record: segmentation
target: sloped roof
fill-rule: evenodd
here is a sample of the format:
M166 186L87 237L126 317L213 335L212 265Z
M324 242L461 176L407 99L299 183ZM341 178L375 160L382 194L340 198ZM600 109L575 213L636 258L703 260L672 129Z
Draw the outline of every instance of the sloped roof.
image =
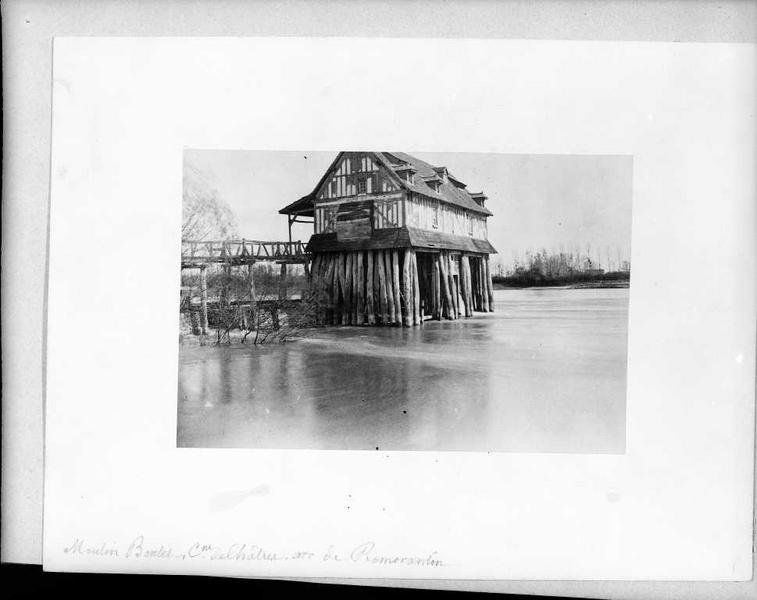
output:
M447 181L442 181L437 172L441 167L436 167L406 153L398 152L374 152L374 154L388 171L395 174L397 182L405 189L431 199L436 199L483 215L493 215L490 211L473 200L474 195L467 191L464 184L449 172ZM310 194L303 197L280 210L280 214L312 214L314 196L339 158L344 153L340 152L332 164ZM416 175L411 183L395 172L407 169L408 165L416 171ZM439 192L433 190L425 181L436 181L440 183ZM477 193L476 197L481 197L483 193Z
M377 154L388 168L394 171L399 167L409 165L416 169L416 175L412 183L399 176L401 184L404 188L429 198L438 199L471 211L487 215L492 215L490 211L473 200L471 194L465 189L454 184L453 180L464 186L460 180L448 173L448 180L444 183L437 172L441 167L436 167L409 154L401 152L381 152ZM438 194L425 183L426 180L442 182Z
M279 210L279 214L299 215L308 216L314 216L314 209L312 199L312 194L304 196L292 203Z
M408 227L386 229L376 229L370 238L355 240L338 240L335 232L312 235L306 247L306 252L349 251L394 248L405 248L409 247L434 250L454 250L485 254L497 253L494 247L486 240L431 231Z

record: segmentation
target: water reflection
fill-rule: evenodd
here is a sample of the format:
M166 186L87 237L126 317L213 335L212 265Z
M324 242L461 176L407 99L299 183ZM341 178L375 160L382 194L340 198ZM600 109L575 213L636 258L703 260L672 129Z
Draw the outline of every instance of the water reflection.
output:
M282 345L253 348L201 348L180 351L178 446L376 450L447 450L561 452L624 452L625 378L628 290L510 290L496 292L496 312L467 320L427 323L419 328L337 328L320 330L309 339Z

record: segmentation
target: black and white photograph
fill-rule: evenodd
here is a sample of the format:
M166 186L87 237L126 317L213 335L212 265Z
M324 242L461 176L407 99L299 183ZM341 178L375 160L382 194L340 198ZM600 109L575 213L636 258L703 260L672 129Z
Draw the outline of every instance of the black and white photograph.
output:
M623 454L625 446L626 377L631 235L632 156L619 156L347 151L331 152L280 152L188 149L184 151L177 440L178 447L577 453Z

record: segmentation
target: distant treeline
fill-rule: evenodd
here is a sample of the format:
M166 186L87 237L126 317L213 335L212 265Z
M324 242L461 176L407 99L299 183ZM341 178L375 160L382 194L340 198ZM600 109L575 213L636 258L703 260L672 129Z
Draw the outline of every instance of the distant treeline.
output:
M586 254L575 252L549 252L542 250L537 252L527 252L524 259L516 259L514 265L507 270L498 268L492 278L494 284L506 287L558 286L574 285L578 287L626 287L630 280L630 262L622 260L619 252L613 270L605 270Z

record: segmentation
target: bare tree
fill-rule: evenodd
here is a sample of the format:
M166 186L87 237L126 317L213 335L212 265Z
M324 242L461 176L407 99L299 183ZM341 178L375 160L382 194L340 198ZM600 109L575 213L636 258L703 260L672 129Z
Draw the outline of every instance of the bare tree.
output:
M183 179L182 232L182 239L189 240L215 239L222 240L237 237L236 218L227 204L220 196L213 183L212 176L197 166L185 161Z

